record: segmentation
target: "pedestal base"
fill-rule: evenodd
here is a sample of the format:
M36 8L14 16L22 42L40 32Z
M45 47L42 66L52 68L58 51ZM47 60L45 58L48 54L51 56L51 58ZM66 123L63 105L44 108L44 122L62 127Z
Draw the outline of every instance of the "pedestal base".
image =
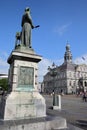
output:
M24 119L28 119L40 117L45 117L46 115L46 108L45 99L37 92L11 92L7 97L3 97L2 99L1 106L0 114L2 119L7 120L11 120Z
M0 121L0 130L50 130L57 129L61 129L65 128L63 129L67 128L66 120L64 118L58 117L52 117L48 116L44 118L29 119L21 120L15 120L11 121L13 120L5 121Z

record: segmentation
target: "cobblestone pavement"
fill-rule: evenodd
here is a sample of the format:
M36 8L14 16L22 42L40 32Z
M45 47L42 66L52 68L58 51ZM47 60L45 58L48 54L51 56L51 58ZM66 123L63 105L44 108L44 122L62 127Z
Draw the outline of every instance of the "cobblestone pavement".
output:
M52 107L52 99L53 99L51 95L43 95L46 100L47 110L47 114L50 115L48 114L52 115L59 116L66 118L67 122L79 127L85 129L83 130L87 130L87 102L84 102L81 97L77 97L76 95L65 95L61 97L61 108L60 112L59 110L53 110Z

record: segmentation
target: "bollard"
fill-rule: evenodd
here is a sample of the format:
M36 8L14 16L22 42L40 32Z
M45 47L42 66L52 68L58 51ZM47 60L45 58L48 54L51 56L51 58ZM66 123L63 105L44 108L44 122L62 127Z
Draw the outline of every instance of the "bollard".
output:
M61 110L61 95L59 95L53 94L53 109L56 110Z

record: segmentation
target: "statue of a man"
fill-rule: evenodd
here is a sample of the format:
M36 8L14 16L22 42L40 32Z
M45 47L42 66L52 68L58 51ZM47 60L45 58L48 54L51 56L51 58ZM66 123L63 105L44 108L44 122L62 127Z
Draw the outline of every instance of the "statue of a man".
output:
M21 40L22 44L23 44L27 47L31 48L32 47L31 44L31 29L35 28L34 27L34 25L33 25L30 13L30 9L28 8L26 8L25 11L24 15L22 17L22 24L21 22L22 30Z

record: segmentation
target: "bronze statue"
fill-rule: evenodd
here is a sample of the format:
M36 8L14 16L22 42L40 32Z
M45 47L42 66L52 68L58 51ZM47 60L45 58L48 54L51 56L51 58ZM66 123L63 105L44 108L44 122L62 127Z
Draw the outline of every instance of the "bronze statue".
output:
M28 7L27 9L26 7L25 12L22 18L22 24L21 22L22 30L21 40L22 44L23 44L27 47L31 48L31 29L35 28L34 27L34 25L33 25L30 13L30 9Z
M22 32L18 32L16 33L16 37L15 48L21 45L26 46L24 47L32 48L31 43L31 31L34 27L35 28L41 27L39 25L35 26L33 25L30 13L30 9L28 8L26 8L25 11L24 15L22 16L22 20L21 24L22 28Z

